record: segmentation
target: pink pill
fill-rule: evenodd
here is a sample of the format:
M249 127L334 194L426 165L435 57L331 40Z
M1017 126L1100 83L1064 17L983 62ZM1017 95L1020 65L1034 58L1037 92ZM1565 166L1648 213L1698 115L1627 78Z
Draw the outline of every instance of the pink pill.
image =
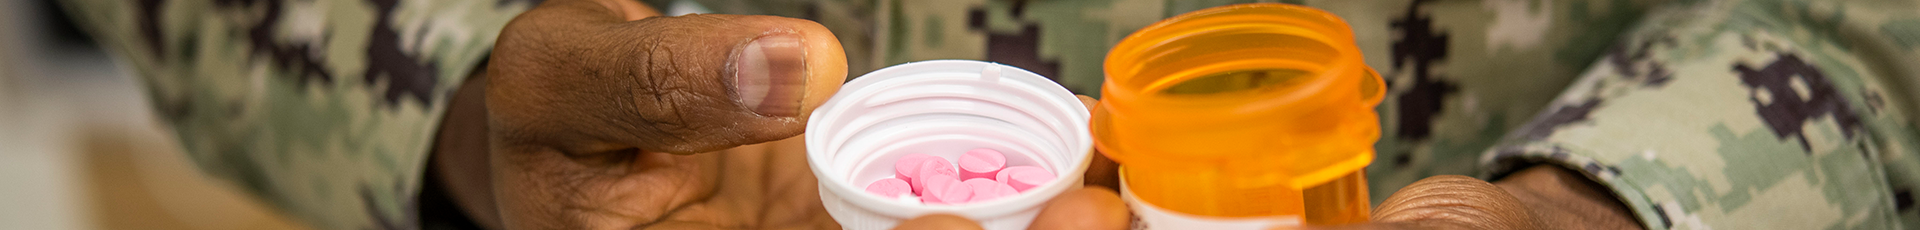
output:
M922 178L934 175L942 175L953 180L958 181L957 172L952 164L943 158L937 157L933 157L922 160L915 168L918 172L912 177L917 178ZM927 188L921 180L910 180L909 182L916 194L924 195L924 190Z
M1020 192L1009 185L1005 183L997 183L995 188L992 191L997 194L998 197L1011 197L1019 194Z
M1017 190L1022 192L1055 179L1056 177L1053 173L1042 168L1031 166L1014 166L1002 170L995 178L999 181L1005 183Z
M902 195L908 195L912 192L909 184L902 180L895 178L886 178L876 181L875 181L866 187L866 191L873 194L889 198L898 197Z
M906 182L912 182L912 177L918 175L918 165L924 161L934 159L941 159L939 157L923 154L908 154L896 161L894 167L896 173L895 177Z
M1032 166L1012 166L1001 170L1000 172L996 174L995 180L1004 183L1010 181L1010 176L1014 173L1020 171L1026 170L1038 167Z
M1001 153L992 149L981 148L968 151L959 157L958 163L961 179L988 178L995 178L997 173L1006 165L1006 157Z
M967 179L963 182L969 185L973 190L972 196L968 202L982 202L1018 194L1018 191L1003 183L984 178Z
M940 188L951 183L963 183L952 176L940 174L928 174L923 177L911 185L916 185L911 189L914 189L914 193L923 197L929 196L927 192L928 188Z
M973 189L968 183L964 183L947 175L931 174L923 178L928 181L927 184L928 188L922 194L921 199L923 203L930 204L958 204L966 202L970 200L973 194Z

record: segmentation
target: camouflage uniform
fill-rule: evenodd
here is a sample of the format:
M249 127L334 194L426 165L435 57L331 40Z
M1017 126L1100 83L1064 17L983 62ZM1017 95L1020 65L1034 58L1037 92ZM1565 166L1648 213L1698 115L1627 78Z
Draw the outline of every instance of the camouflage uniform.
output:
M1443 174L1479 175L1489 180L1530 164L1553 164L1575 169L1608 187L1650 228L1899 228L1920 223L1911 192L1920 178L1920 127L1912 120L1920 85L1920 65L1907 64L1920 50L1920 4L1913 1L1662 0L1299 0L1282 2L1318 7L1343 17L1352 27L1368 62L1388 79L1391 94L1379 109L1385 133L1368 173L1375 202L1416 179ZM428 143L454 82L478 64L504 21L532 4L512 1L350 0L275 1L237 0L73 0L75 14L147 79L156 105L181 136L191 154L209 173L231 178L280 207L324 228L407 227ZM717 13L778 15L818 20L842 39L853 76L889 65L928 59L980 59L1010 64L1054 78L1079 94L1097 95L1105 51L1127 34L1163 18L1208 7L1256 0L691 0ZM690 0L647 0L658 7Z
M1582 74L1530 122L1512 131L1481 160L1495 174L1527 162L1544 162L1575 168L1612 189L1645 225L1657 228L1700 229L1891 229L1920 224L1920 214L1913 211L1913 191L1920 164L1920 138L1913 111L1920 68L1912 64L1920 50L1920 1L1806 1L1757 0L1677 3L1656 8L1622 36L1620 41Z
M280 210L320 229L417 229L415 206L434 133L454 89L486 56L500 30L509 19L532 6L531 2L443 0L310 0L306 1L244 0L77 0L64 2L73 16L111 52L140 76L159 118L172 127L189 156L204 172L231 181Z

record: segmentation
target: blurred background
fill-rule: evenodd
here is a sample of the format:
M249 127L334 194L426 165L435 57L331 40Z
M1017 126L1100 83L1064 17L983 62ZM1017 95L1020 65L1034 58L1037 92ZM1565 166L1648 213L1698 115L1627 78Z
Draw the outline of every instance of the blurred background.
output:
M116 63L70 22L62 9L51 0L0 0L0 229L301 229L290 218L275 212L229 184L201 175L183 155L173 135L157 123L137 79L128 69Z

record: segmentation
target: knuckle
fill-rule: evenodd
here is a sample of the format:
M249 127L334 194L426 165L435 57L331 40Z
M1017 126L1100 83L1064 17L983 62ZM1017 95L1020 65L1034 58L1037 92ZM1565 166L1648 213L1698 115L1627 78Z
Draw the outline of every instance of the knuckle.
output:
M708 94L699 92L698 88L687 84L685 78L677 77L676 71L650 71L646 73L633 75L633 100L630 104L639 119L632 120L637 124L625 124L631 127L639 128L653 133L659 151L680 152L692 151L692 144L699 140L709 140L715 125L711 122L717 109L711 108L717 101Z
M1476 229L1528 229L1535 226L1526 218L1524 205L1520 204L1518 200L1499 187L1475 178L1454 175L1428 177L1404 188L1392 195L1377 208L1372 217L1374 221L1385 222L1404 222L1458 226L1466 226Z
M654 150L679 153L707 150L706 141L725 139L718 132L725 128L725 122L717 119L729 112L727 108L734 105L720 77L724 59L705 60L700 58L725 57L708 54L710 47L680 45L671 36L641 36L628 42L622 52L627 56L625 63L633 63L621 71L623 82L627 80L632 101L622 106L631 106L626 111L632 111L637 119L625 125L651 134ZM698 34L691 26L657 26L664 23L641 23L639 30L657 34Z
M1427 184L1435 186L1444 186L1448 185L1453 186L1483 186L1492 187L1492 184L1476 178L1458 175L1440 175L1426 178L1416 182L1415 184Z

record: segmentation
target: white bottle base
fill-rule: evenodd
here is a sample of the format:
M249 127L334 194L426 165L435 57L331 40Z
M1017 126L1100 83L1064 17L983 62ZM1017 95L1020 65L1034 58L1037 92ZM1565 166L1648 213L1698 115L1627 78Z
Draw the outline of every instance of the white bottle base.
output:
M1124 178L1125 173L1121 173L1121 196L1132 211L1133 217L1131 229L1139 230L1154 229L1198 229L1221 230L1261 230L1284 226L1297 226L1301 224L1301 217L1292 215L1264 217L1237 217L1233 218L1202 216L1187 214L1161 208L1145 202L1134 196Z

